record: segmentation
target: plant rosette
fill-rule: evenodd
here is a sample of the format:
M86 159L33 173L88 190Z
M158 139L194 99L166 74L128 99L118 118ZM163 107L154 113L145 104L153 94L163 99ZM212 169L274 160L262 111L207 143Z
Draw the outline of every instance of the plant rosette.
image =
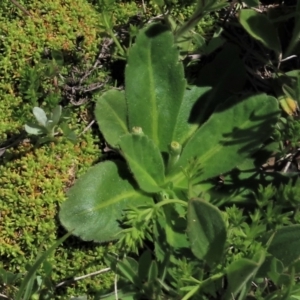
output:
M225 247L227 234L225 222L219 208L201 198L199 191L205 191L205 181L230 171L259 149L263 143L272 133L280 112L276 98L263 94L257 94L240 97L231 96L224 99L207 97L208 94L217 96L212 90L212 86L188 86L184 76L184 70L171 32L164 25L153 24L139 31L136 42L130 50L125 73L125 91L111 90L97 97L95 113L98 124L103 135L109 146L120 154L120 159L103 161L94 166L78 180L68 192L68 199L62 204L59 216L63 226L77 236L86 241L104 242L119 240L127 251L136 251L144 245L145 240L152 241L157 262L146 259L148 283L162 270L159 264L166 264L165 259L169 258L169 262L174 263L182 258L178 249L188 249L194 257L206 263L212 270L221 262ZM252 261L245 260L229 267L225 270L233 281L238 268L243 267L248 276L230 291L235 295L241 292L244 283L249 281L264 261L264 253ZM149 291L142 282L142 274L138 270L138 263L129 258L119 262L120 269L115 272L125 272L127 278L137 287L142 287L147 296L152 295L156 299L155 289ZM200 284L188 291L189 297L199 291ZM216 281L223 275L213 275Z

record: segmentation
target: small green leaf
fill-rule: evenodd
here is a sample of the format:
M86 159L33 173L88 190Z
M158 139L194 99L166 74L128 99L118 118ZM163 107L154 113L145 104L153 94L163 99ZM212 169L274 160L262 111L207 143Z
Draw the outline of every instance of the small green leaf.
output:
M99 96L101 97L96 96L96 101L95 115L100 129L106 140L111 147L116 147L119 137L127 133L128 133L127 126L127 117L126 113L127 111L124 93L120 91L116 90L111 90Z
M296 90L293 88L292 88L286 84L283 84L282 87L284 93L286 97L293 99L297 99Z
M221 260L223 253L227 235L225 223L218 208L203 200L194 198L194 199L189 200L187 218L188 224L187 231L192 251L197 258L206 261L211 266L215 265Z
M248 33L254 38L258 40L266 47L271 50L275 51L278 56L281 52L281 46L279 38L275 28L271 22L265 14L259 13L251 9L244 9L240 11L239 20L241 24Z
M257 272L257 277L260 278L272 277L274 279L275 276L279 275L284 272L284 267L281 261L270 255L271 256L267 256L264 262Z
M125 258L117 262L117 272L128 280L132 283L136 285L137 287L141 286L141 283L138 274L138 265L137 261L132 258L128 257Z
M53 120L49 119L46 121L46 125L45 127L47 131L50 135L54 135L54 129L56 125L54 124Z
M146 192L153 193L157 192L161 190L160 186L164 181L164 165L162 157L158 148L153 141L149 139L146 135L142 134L128 134L121 137L119 141L119 145L121 149L122 154L125 158L135 178L138 183L140 188Z
M53 122L54 126L56 126L59 122L61 117L62 111L62 107L59 105L55 107L52 112L52 118L51 118Z
M46 127L47 121L47 117L44 111L44 110L39 107L34 107L33 109L33 113L36 119L40 125Z
M3 285L12 285L18 280L22 277L22 275L21 273L15 274L7 271L1 268L0 269L0 284Z
M248 287L256 273L264 261L265 257L263 252L260 257L258 262L251 260L243 258L233 262L228 266L226 271L228 283L228 287L225 295L223 300L230 300L234 297L238 295L245 287Z
M77 137L74 131L70 129L68 124L64 122L65 123L61 123L59 126L62 130L65 137L69 140L74 143L76 143L77 139Z
M68 198L62 205L59 215L62 225L69 230L74 230L73 234L80 237L84 240L92 240L102 242L118 239L121 229L118 221L122 216L123 210L129 206L134 206L146 204L150 204L154 201L149 197L136 190L134 183L125 163L118 161L105 161L89 169L88 172L78 179L74 186L68 191Z
M158 275L158 267L156 261L152 261L152 262L149 269L148 274L148 282L151 283L152 283L157 279Z
M173 249L189 248L189 243L185 232L186 228L186 220L182 216L186 214L185 210L179 204L175 204L171 206L166 206L163 208L164 212L157 220L157 224L159 224L161 228L160 238L162 238L164 243L168 243Z
M45 128L39 125L33 124L25 124L25 131L29 134L36 135L40 135L44 133L45 133Z

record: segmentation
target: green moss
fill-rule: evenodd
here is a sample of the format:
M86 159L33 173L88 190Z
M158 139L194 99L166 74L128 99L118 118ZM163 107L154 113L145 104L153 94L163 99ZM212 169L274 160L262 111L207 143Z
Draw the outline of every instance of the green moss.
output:
M7 150L0 163L0 219L0 266L12 272L24 272L28 263L32 263L40 252L46 250L64 233L57 216L60 204L65 200L67 190L78 176L86 171L100 157L99 140L88 131L80 139L76 146L59 137L56 143L47 144L37 149L26 140L14 148ZM0 5L0 50L2 58L0 62L0 144L9 137L20 132L27 121L33 120L32 111L33 106L20 90L20 83L23 83L22 89L26 91L26 82L22 81L25 69L36 66L40 63L45 48L61 51L68 54L75 53L77 36L85 36L81 46L83 55L82 60L87 66L91 64L98 53L102 35L100 17L94 8L86 1L55 0L47 2L37 1L19 1L30 13L33 17L26 16L9 1L3 0ZM103 253L113 246L102 246L80 241L75 237L71 237L58 248L49 260L53 266L52 280L57 283L65 279L90 273L104 268ZM104 274L92 278L88 278L66 287L57 289L56 299L70 299L70 295L81 295L88 291L90 294L111 287L113 274ZM86 107L72 109L71 126L77 134L81 133L91 120L90 109ZM15 292L14 288L8 287L6 293ZM49 82L43 83L49 86ZM66 62L65 67L69 68Z
M1 94L0 113L1 124L0 131L0 140L5 139L5 135L8 131L15 132L23 125L27 119L32 108L21 96L19 92L19 85L20 77L25 67L37 64L41 61L42 56L46 48L62 51L66 53L70 53L75 50L75 41L78 36L84 36L84 41L82 46L85 54L84 61L93 60L97 54L101 36L100 19L97 13L92 6L83 0L76 1L64 0L66 1L56 0L47 2L37 1L20 1L33 17L26 16L19 10L8 0L1 2L0 17L0 51L2 57L0 61L0 96Z
M12 272L24 272L26 264L34 261L37 255L51 246L63 232L59 225L57 218L59 205L65 200L65 192L69 186L73 184L77 174L84 173L100 154L98 148L94 145L95 140L90 134L86 134L76 146L68 142L60 141L56 144L52 143L35 150L31 144L25 143L7 153L5 159L10 159L6 164L0 166L0 200L1 221L0 230L0 256L1 266ZM55 254L50 260L54 267L53 280L57 282L69 277L78 276L104 268L103 261L103 254L107 247L81 242L75 238L71 238L56 250ZM90 293L110 286L112 281L111 275L102 275L97 278L90 278L76 284L67 293L85 293L88 285Z

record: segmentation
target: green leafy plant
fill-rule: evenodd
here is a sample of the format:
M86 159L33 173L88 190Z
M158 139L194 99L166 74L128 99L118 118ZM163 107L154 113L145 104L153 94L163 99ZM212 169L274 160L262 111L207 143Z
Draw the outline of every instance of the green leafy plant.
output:
M272 131L273 126L278 116L278 108L275 98L261 94L248 97L244 100L231 97L226 101L219 99L220 104L208 121L203 124L205 120L205 112L191 114L192 109L210 89L209 87L193 87L187 88L183 75L183 69L181 64L177 62L178 54L173 46L172 35L163 27L156 25L140 33L139 39L131 51L126 71L126 89L125 93L115 90L109 91L98 99L95 113L101 130L110 146L118 149L127 162L140 188L147 193L159 193L168 188L176 193L179 188L192 194L193 187L200 182L230 170L254 151ZM101 174L102 169L108 168L111 175L120 167L120 171L125 169L124 163L107 161L94 167L93 172ZM143 198L147 202L152 198L147 194L141 195L136 187L132 186L133 192L129 196ZM231 159L221 163L221 159L216 156L221 152ZM257 129L262 125L266 128L262 133ZM147 50L141 47L142 43L149 46ZM126 183L120 180L120 188ZM97 181L106 179L98 176ZM240 138L243 133L248 138ZM134 132L130 133L129 128L133 128ZM61 217L66 222L68 217ZM63 209L61 215L68 211ZM120 194L111 190L112 194ZM234 122L230 122L232 116Z
M153 255L146 249L138 261L130 257L120 258L110 257L109 262L116 273L130 282L130 286L120 287L120 293L130 294L151 299L162 299L164 294L184 299L206 295L216 297L222 290L224 278L228 278L228 287L223 299L229 299L240 294L240 299L245 299L253 279L270 255L284 261L284 254L267 253L269 245L274 250L272 236L261 242L260 237L265 235L260 224L252 229L256 242L249 253L235 259L228 257L229 228L226 224L227 214L222 214L218 207L209 202L215 195L209 191L213 185L211 179L240 165L257 150L271 134L280 113L276 99L264 94L246 95L242 97L227 96L224 100L218 96L221 90L214 91L208 86L187 86L183 76L183 67L178 61L178 52L175 48L172 34L163 26L155 24L139 32L135 46L130 50L126 72L126 91L111 90L98 97L95 112L100 129L109 145L122 156L123 160L104 161L93 167L75 183L68 193L68 200L61 205L60 218L62 225L84 240L104 242L118 239L120 253L137 252L150 242L154 248ZM290 247L295 256L300 255L296 247ZM294 229L288 226L287 231ZM279 243L284 243L280 237Z
M58 80L59 76L63 69L64 63L62 52L53 50L51 53L51 60L47 59L32 67L27 65L23 70L21 74L20 83L19 87L20 93L24 100L28 101L32 105L36 106L40 103L45 103L48 107L52 108L58 105L61 100L61 95L59 91L59 84Z
M38 141L39 145L46 142L54 141L57 134L58 134L57 129L60 128L66 138L76 143L76 136L74 132L70 129L68 125L65 121L68 117L62 115L62 108L59 104L59 106L55 107L51 113L47 116L45 112L42 108L38 107L33 107L33 113L35 117L38 124L26 124L25 127L26 132L32 135L42 136Z

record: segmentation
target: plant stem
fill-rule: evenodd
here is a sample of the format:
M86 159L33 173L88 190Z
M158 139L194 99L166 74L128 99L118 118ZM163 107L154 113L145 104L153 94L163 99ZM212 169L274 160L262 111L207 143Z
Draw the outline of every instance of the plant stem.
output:
M156 204L155 206L158 208L165 205L173 203L177 203L183 205L183 206L187 206L187 202L184 201L179 199L169 199L162 201Z
M103 12L102 14L103 20L105 24L107 30L109 34L113 40L119 50L120 54L124 57L125 56L125 52L115 35L107 19L107 17Z

